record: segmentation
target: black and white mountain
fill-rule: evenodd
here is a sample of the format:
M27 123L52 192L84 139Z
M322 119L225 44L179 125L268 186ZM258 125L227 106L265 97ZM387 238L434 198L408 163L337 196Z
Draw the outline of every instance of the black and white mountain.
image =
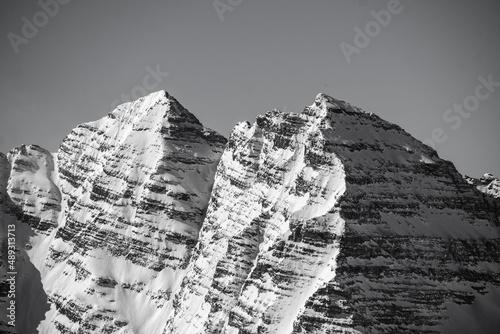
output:
M107 333L120 334L219 333L243 334L260 333L497 333L500 323L500 180L487 172L481 179L463 177L452 164L398 126L344 102L321 93L301 114L275 110L258 117L254 123L244 122L237 124L228 139L202 125L196 117L165 91L159 91L133 102L123 104L100 120L80 125L65 138L56 154L35 145L22 146L0 155L0 201L1 237L0 308L8 309L11 272L16 272L16 327L9 326L8 313L0 314L0 333ZM15 225L16 260L12 271L8 259L9 230Z

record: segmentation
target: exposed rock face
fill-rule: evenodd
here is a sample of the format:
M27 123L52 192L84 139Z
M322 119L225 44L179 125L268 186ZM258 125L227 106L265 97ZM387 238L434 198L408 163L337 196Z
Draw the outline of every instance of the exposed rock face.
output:
M7 220L17 222L22 277L36 277L44 285L27 288L45 308L28 324L42 333L462 333L471 332L496 333L500 308L499 180L488 174L479 180L463 178L450 163L397 126L321 93L314 104L299 114L274 111L258 117L254 125L244 121L236 126L228 140L201 125L197 119L164 91L121 106L100 121L80 125L64 141L56 157L36 146L23 146L0 158L0 204L5 212L2 233Z

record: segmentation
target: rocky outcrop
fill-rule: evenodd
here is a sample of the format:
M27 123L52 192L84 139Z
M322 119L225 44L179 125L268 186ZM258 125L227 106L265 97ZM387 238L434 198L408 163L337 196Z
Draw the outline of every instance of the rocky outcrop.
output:
M23 288L41 306L20 332L61 333L471 333L495 333L498 326L500 270L498 179L486 174L482 179L463 178L451 163L440 158L434 150L415 139L398 126L322 93L301 113L287 113L276 110L258 117L255 123L243 122L237 125L228 140L206 128L168 93L162 91L120 106L103 119L78 126L64 140L57 154L51 154L35 145L19 147L0 159L0 204L2 208L2 253L5 257L5 222L16 223L20 282L39 282ZM0 267L0 303L5 303L5 267ZM4 318L0 318L0 329L9 330Z

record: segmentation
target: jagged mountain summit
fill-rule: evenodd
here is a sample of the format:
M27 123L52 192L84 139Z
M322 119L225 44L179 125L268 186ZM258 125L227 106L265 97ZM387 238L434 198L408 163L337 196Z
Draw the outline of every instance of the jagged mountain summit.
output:
M8 327L9 318L1 317L0 329L7 333L397 333L496 333L500 320L500 200L498 179L487 173L482 179L463 178L451 163L440 158L433 149L421 143L398 126L322 93L300 114L275 110L258 117L254 123L237 123L228 140L204 126L169 94L162 91L120 106L101 120L81 125L68 135L55 155L35 145L21 146L0 157L0 205L2 212L2 256L6 258L8 225L16 225L17 328ZM2 265L0 304L8 306L7 265Z

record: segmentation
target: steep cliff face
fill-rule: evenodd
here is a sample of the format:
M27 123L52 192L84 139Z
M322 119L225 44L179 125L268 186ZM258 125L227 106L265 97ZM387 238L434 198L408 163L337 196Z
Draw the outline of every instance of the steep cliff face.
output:
M198 245L183 283L184 288L177 299L180 307L166 333L210 333L233 332L250 333L291 333L294 319L299 316L304 305L317 289L334 278L340 237L345 225L335 205L345 190L345 173L341 162L335 154L326 150L320 128L321 118L311 115L284 114L277 111L258 118L256 124L240 123L234 130L219 164L211 200Z
M132 103L123 104L100 121L83 124L72 131L54 155L34 145L20 147L0 157L0 204L3 214L1 242L5 258L6 224L16 223L18 258L18 281L23 287L19 309L32 315L18 332L63 333L261 333L495 333L500 323L500 265L499 180L488 174L480 179L462 178L451 163L395 125L322 93L301 113L286 113L276 110L258 117L255 123L238 123L228 140L206 128L166 92L157 92ZM8 302L5 293L7 268L3 265L0 280L0 304ZM0 317L0 329L9 330L5 319Z

